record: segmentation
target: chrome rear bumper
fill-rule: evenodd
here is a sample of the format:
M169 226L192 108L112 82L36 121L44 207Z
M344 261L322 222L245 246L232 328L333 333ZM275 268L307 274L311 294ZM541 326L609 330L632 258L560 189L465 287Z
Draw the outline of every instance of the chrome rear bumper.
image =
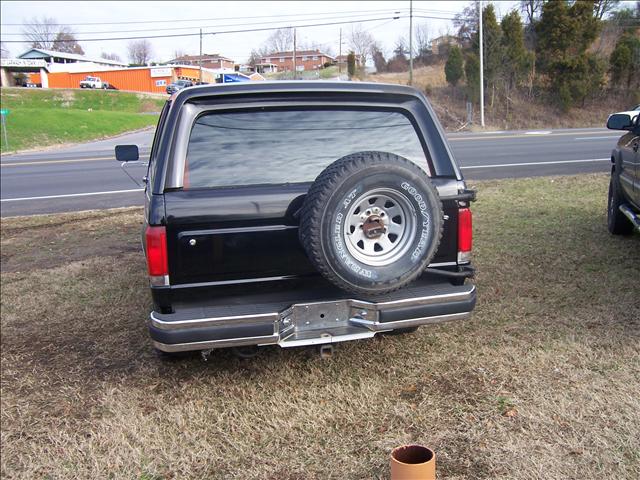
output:
M373 337L376 333L468 318L475 305L476 299L476 285L468 285L439 287L438 293L426 294L430 289L422 288L423 295L404 298L396 293L396 297L379 301L366 301L355 299L327 300L295 303L283 308L273 305L273 310L269 312L270 305L246 306L247 313L233 314L238 308L214 309L216 315L207 315L207 308L187 308L173 314L150 313L149 328L155 347L166 352L188 351L251 345L278 345L282 347L323 344ZM225 310L233 313L224 315Z

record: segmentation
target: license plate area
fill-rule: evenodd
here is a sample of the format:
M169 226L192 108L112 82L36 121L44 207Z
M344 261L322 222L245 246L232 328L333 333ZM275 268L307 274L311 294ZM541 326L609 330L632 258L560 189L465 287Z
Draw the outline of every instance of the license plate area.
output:
M288 317L291 325L296 333L314 330L325 331L329 331L338 327L349 326L349 320L351 316L351 308L348 301L333 301L331 302L323 302L308 304L296 304L291 307Z

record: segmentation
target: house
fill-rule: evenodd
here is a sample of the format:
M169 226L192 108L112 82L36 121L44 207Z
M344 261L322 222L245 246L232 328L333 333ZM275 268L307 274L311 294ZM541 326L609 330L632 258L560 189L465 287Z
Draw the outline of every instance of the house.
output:
M296 52L296 70L300 71L311 70L311 71L323 68L325 64L329 63L331 64L335 63L335 57L322 52L319 50L302 50ZM293 51L286 51L284 52L275 52L261 58L260 64L274 64L278 71L294 71L294 60Z
M185 65L202 66L203 68L214 69L228 69L233 70L235 62L233 60L218 54L204 54L202 55L183 55L175 58L167 62L167 64L174 65Z
M456 36L448 35L442 35L431 40L430 43L431 50L434 55L438 55L441 53L446 53L445 49L451 46L460 46L460 41Z
M255 66L255 71L259 73L274 73L278 72L278 67L276 64L270 63L257 63Z

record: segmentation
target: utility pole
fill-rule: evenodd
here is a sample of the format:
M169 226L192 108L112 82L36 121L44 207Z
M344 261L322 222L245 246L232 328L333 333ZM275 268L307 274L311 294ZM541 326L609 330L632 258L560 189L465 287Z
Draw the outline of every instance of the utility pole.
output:
M481 127L484 128L485 126L484 111L484 86L483 81L484 77L483 70L483 8L483 0L480 0L479 5L480 10L479 17L479 46L480 68L480 105Z
M297 51L296 44L296 30L294 27L293 32L293 79L295 80L297 77L297 68L296 49Z
M338 65L339 69L339 76L341 76L341 60L340 62L342 55L342 28L340 28L340 34L339 39L340 37L339 48Z
M413 44L412 23L413 23L412 18L412 0L410 0L410 14L409 37L409 85L412 85L413 81L413 47L412 49Z
M199 64L199 81L201 85L202 83L203 78L202 65L202 29L200 29L200 45Z

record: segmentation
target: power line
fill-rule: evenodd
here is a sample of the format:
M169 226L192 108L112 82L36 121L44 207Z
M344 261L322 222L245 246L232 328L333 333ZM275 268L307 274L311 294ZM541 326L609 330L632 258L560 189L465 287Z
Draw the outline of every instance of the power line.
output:
M72 32L73 35L92 34L106 34L150 32L184 30L192 30L196 28L218 28L225 27L246 26L282 23L282 20L274 20L272 21L267 21L244 23L227 24L199 26L177 27L144 29L126 30L92 31L88 31ZM345 18L349 18L342 15L332 14L327 14L330 16L313 18L313 20L337 20ZM13 32L7 33L3 32L2 36L24 36L25 32ZM308 19L292 20L294 22L301 22L308 21ZM399 13L398 11L388 10L387 14ZM355 15L356 17L370 15L370 14L365 13ZM291 28L297 25L291 24ZM53 36L56 32L52 32Z
M292 14L272 15L252 16L230 17L221 17L205 19L181 19L159 20L124 21L120 22L95 22L73 23L54 23L48 25L57 26L80 26L103 25L147 24L152 23L170 23L193 22L198 22L222 20L254 19L261 18L273 18L309 16L313 17L317 15L339 14L358 13L365 13L374 14L382 12L389 12L390 10L399 11L406 10L408 8L388 9L362 10L358 10L334 12L326 12L304 13ZM37 23L1 23L2 26L29 26L38 25Z
M132 40L140 40L162 38L170 38L200 36L200 33L185 33L181 34L157 35L146 36L124 37L96 38L74 39L78 42L113 41ZM300 28L324 26L339 25L357 23L363 23L377 21L389 20L389 17L381 18L348 20L346 21L297 25L296 28ZM232 30L228 30L213 32L206 32L202 35L215 35L239 33L244 33L275 30L283 28L290 28L287 26L280 26L278 27L270 27L250 29ZM3 42L5 43L25 43L39 41L37 39L32 38L28 40L9 40ZM46 41L52 43L62 43L67 42L70 40L46 39L38 39L41 41ZM405 18L400 16L395 16L390 19L394 19Z

